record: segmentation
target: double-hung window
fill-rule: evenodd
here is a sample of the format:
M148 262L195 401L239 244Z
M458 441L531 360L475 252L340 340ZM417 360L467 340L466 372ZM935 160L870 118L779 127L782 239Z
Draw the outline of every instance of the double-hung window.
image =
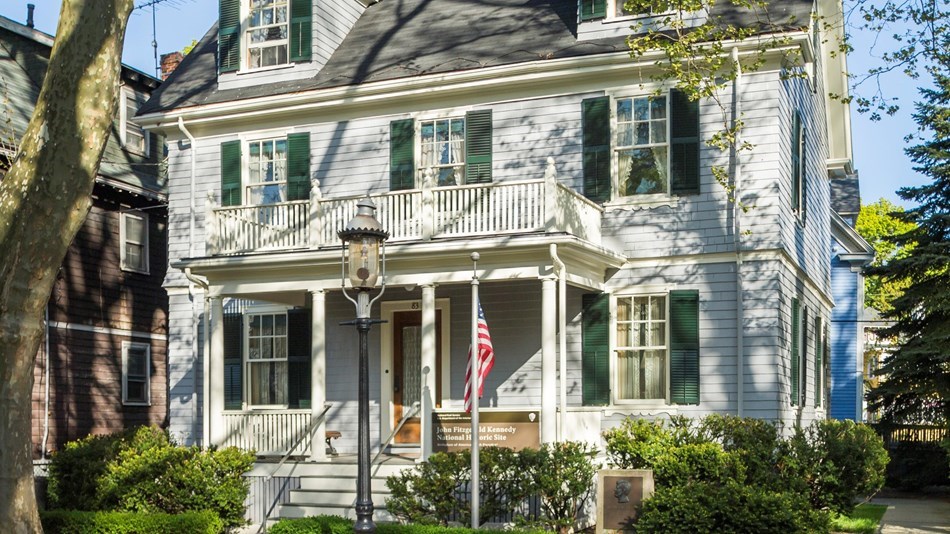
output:
M288 8L288 0L249 0L249 14L246 35L248 67L252 69L280 65L288 63L289 29Z
M615 18L635 16L644 16L667 12L670 11L667 9L658 9L651 8L636 10L625 8L626 0L580 0L580 17L582 21L607 18Z
M667 321L667 300L665 295L651 295L647 296L618 297L616 305L616 400L639 400L658 399L663 400L667 399L668 334Z
M287 138L256 140L248 143L248 178L246 188L246 195L247 203L253 205L263 205L284 202L288 200L287 184Z
M148 274L149 270L148 223L148 215L144 213L135 211L122 211L120 215L120 239L121 245L120 256L121 268L125 270Z
M149 156L150 134L135 122L133 118L147 99L147 95L135 91L127 87L123 87L121 93L121 102L119 110L120 119L119 132L122 147L131 152L147 157Z
M441 186L452 185L461 185L465 183L465 117L420 121L419 127L420 133L421 172L432 168L437 185Z
M585 196L597 202L611 201L636 202L638 198L657 199L646 195L692 195L700 193L700 172L699 105L697 101L691 101L685 93L674 89L660 94L589 98L581 102L583 174L583 191Z
M291 64L295 62L310 61L312 53L312 0L219 0L218 49L218 72L222 73L257 69Z
M582 332L582 401L584 405L624 404L646 401L650 403L694 404L700 403L700 386L699 293L694 290L676 290L666 293L611 296L607 294L584 294L581 328ZM611 315L611 299L615 302Z
M433 171L435 185L444 186L492 183L492 111L488 109L468 111L465 116L393 120L390 125L390 189L394 191L410 189L421 186L423 178L429 170Z
M308 199L310 192L310 132L290 133L285 137L263 137L247 141L235 140L222 143L220 154L221 182L221 202L223 206L252 205L267 205Z
M618 182L618 195L623 196L664 193L669 193L668 101L666 96L641 96L629 98L616 99L616 136L614 145Z
M285 312L247 314L247 371L250 404L254 406L287 406L288 362L288 332L286 311Z
M122 403L129 405L146 405L150 403L150 348L148 344L129 342L123 341L122 346Z

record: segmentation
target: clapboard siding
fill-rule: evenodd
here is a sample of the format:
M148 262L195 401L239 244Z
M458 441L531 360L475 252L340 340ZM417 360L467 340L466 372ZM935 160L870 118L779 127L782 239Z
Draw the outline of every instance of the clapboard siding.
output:
M195 338L192 304L187 293L178 292L169 296L169 307L170 317L168 341L169 358L168 371L169 378L168 385L170 402L169 407L169 432L184 444L192 445L201 442L202 427L201 416L198 407L203 396L203 345L202 331L198 330L199 337ZM193 351L193 341L197 342L198 351ZM203 315L198 316L199 321L203 320Z
M861 407L858 403L863 385L857 351L858 343L858 301L860 277L858 273L852 272L850 264L834 258L831 263L832 293L836 304L832 311L830 329L830 370L831 374L830 395L830 416L837 419L861 420Z

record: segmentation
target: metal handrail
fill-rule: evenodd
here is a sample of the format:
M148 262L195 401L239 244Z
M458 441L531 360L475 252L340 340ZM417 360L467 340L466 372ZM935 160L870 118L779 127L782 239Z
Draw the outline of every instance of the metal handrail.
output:
M377 453L372 460L371 465L375 464L385 449L389 446L396 435L409 418L413 417L421 408L419 401L415 401L412 405L409 411L405 414L384 443L380 447Z
M281 459L274 470L266 477L266 481L272 480L278 471L306 437L310 437L317 427L325 421L328 410L332 407L332 403L324 403L324 408L320 415L310 423L306 429L287 452ZM273 502L267 511L257 532L261 534L262 530L266 534L267 530L267 523L272 513L276 507L280 498L290 481L290 477L287 477L279 490L276 494Z

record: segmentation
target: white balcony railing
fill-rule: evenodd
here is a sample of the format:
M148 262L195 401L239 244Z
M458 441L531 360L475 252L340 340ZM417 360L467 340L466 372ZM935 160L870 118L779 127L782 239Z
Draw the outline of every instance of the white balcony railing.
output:
M377 215L383 227L391 233L389 241L428 240L437 237L457 237L538 232L564 232L595 243L600 243L602 208L571 189L558 183L553 158L549 159L544 179L486 184L440 187L433 186L432 171L427 171L421 189L370 195L378 209ZM317 182L313 182L310 201L299 201L260 206L218 207L209 204L206 223L209 230L208 251L209 255L242 253L254 251L302 249L339 244L337 232L353 217L359 197L323 199Z
M246 450L255 450L259 456L280 456L287 452L308 428L311 421L311 410L245 411L224 412L223 417L226 439L222 446L233 446ZM305 439L293 454L308 455L310 451L310 440Z

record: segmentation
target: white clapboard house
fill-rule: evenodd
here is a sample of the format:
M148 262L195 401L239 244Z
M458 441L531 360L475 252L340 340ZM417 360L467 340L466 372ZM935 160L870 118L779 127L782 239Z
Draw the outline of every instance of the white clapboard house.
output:
M627 13L618 0L220 0L220 19L141 110L138 121L169 139L169 390L171 431L186 442L252 448L265 457L290 452L294 477L355 452L357 436L357 340L354 306L342 296L339 229L355 214L356 201L369 196L386 231L386 292L371 312L381 323L370 336L370 422L372 450L405 457L425 457L444 433L432 421L461 412L471 317L472 253L477 251L481 301L494 344L495 362L480 403L483 419L514 420L537 441L600 440L600 433L625 418L737 414L794 424L825 416L826 333L831 307L829 178L852 174L848 106L825 95L846 93L845 57L829 53L837 36L811 15L840 19L840 1L771 1L767 15L788 38L784 50L767 54L763 67L730 83L720 101L747 124L742 135L755 146L730 165L729 155L703 142L722 126L723 110L715 101L691 102L679 91L650 79L655 57L631 58L625 40L635 22L656 23L664 14ZM304 504L316 494L303 479L283 515L328 510ZM715 164L728 168L747 211L739 209L710 171ZM754 24L758 17L720 1L712 15L737 24ZM324 503L346 514L353 497L322 483ZM758 46L751 38L726 47L741 56ZM788 63L787 50L799 51L800 64Z

